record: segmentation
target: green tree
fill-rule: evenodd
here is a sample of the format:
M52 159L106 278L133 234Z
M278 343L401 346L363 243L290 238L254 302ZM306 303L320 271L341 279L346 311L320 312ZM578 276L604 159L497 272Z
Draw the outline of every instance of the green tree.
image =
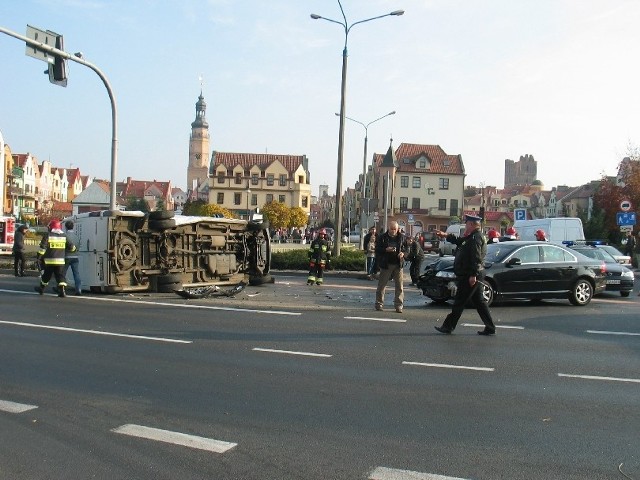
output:
M128 196L126 205L126 209L131 211L132 210L136 211L149 212L150 210L149 204L143 198L129 197Z
M200 213L195 212L200 212L202 208L206 205L206 202L202 200L187 200L183 207L183 215L200 215Z
M166 210L166 207L164 199L159 199L157 202L156 207L156 211L162 211Z
M265 205L262 209L262 213L267 217L272 228L286 228L289 226L291 209L284 204L279 202L272 202Z

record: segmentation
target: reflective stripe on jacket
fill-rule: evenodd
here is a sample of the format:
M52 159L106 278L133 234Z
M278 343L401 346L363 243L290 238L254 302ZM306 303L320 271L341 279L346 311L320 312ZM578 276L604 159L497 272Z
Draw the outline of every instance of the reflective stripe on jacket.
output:
M40 244L40 248L38 254L42 256L45 265L57 265L64 266L65 262L65 257L66 251L72 252L76 250L76 246L72 242L67 240L67 238L63 232L58 230L52 230L49 234L44 236Z

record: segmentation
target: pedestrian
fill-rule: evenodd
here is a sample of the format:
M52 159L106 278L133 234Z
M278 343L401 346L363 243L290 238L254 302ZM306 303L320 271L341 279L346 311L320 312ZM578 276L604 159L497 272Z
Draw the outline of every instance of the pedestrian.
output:
M42 239L38 253L38 256L44 266L44 270L40 278L40 284L34 288L41 296L53 275L56 279L59 297L65 297L67 284L64 276L65 262L65 255L66 251L76 251L76 245L69 241L62 230L61 222L56 219L52 219L48 226L48 233Z
M14 257L14 272L16 277L20 276L21 277L25 277L25 266L26 262L25 247L25 234L28 229L25 225L20 225L17 229L14 235L14 243L12 248L12 252Z
M406 251L405 237L398 232L398 225L396 221L390 221L388 231L377 237L376 250L377 260L380 270L376 292L375 309L379 311L383 310L385 292L387 283L391 280L395 282L394 301L395 311L402 314L404 297L403 288L403 274L404 258Z
M454 263L454 271L456 278L457 287L452 310L445 319L442 326L435 326L436 331L446 334L451 334L455 328L468 301L473 300L476 309L485 326L484 330L478 331L479 335L495 335L495 327L487 304L482 292L481 282L484 276L484 261L486 254L486 243L481 231L481 217L465 215L465 229L463 236L459 237L440 231L435 232L439 236L446 236L446 240L457 245Z
M366 257L366 268L367 276L368 280L373 280L376 269L376 255L375 250L377 234L377 230L375 226L372 226L369 231L365 236L363 240L364 249Z
M627 234L626 242L624 251L624 255L626 255L630 256L632 260L635 252L636 242L635 238L632 231L628 231Z
M316 239L311 243L308 254L309 256L310 268L307 283L309 285L321 285L323 282L323 272L326 267L328 259L330 255L329 243L326 239L326 230L323 228L318 231Z
M79 269L79 259L77 249L72 252L66 250L64 275L65 279L69 268L71 268L73 276L75 288L75 295L79 296L82 295L81 280ZM65 224L67 242L69 242L74 245L79 245L78 239L74 229L74 222L68 219Z
M418 242L412 237L407 237L407 248L408 252L406 258L410 262L410 266L409 270L411 279L411 285L417 285L420 274L422 264L424 257L424 251L419 242Z

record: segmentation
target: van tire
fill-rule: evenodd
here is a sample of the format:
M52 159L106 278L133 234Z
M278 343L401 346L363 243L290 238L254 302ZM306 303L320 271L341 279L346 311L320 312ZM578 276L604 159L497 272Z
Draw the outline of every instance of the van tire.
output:
M174 218L176 212L172 211L164 210L160 210L158 211L153 211L149 213L149 220L155 221L158 220L165 220Z
M175 220L172 217L171 219L155 220L149 220L149 228L152 230L161 231L172 228L176 226Z

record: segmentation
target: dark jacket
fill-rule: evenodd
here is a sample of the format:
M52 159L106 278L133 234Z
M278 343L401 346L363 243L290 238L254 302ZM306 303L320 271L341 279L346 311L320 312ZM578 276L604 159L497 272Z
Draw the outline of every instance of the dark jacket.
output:
M14 238L14 243L12 249L14 252L18 252L19 253L24 252L25 248L24 237L24 231L21 229L19 229L15 231Z
M409 245L408 252L406 259L411 262L422 260L425 256L423 248L420 245L418 241L414 241Z
M376 246L376 261L380 268L389 268L389 266L398 265L403 268L404 264L404 261L400 261L398 255L401 251L406 254L406 247L405 236L399 232L395 237L391 237L387 231L377 237ZM386 248L391 246L396 248L396 252L387 252Z
M459 277L481 276L484 271L484 261L486 254L486 241L480 230L475 230L467 236L457 237L452 234L447 235L446 240L457 245L454 263L454 273Z
M319 263L322 260L326 260L330 255L329 243L327 240L320 238L316 238L311 244L309 250L309 259Z

